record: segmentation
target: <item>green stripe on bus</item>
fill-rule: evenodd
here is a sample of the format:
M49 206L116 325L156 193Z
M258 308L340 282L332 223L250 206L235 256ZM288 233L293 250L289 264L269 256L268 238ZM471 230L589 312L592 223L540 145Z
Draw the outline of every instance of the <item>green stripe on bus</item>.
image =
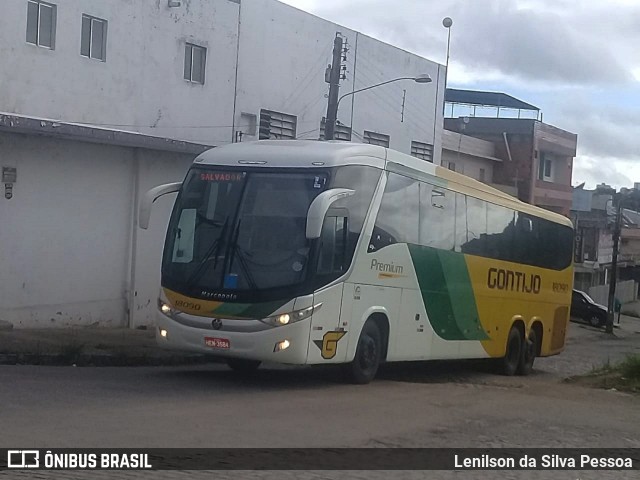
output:
M409 245L410 252L425 306L432 327L437 335L446 340L484 340L488 338L480 323L469 275L463 254L415 245Z
M259 319L269 316L288 301L272 301L274 302L252 303L230 303L226 302L215 309L212 313L223 316L228 315L236 317L241 317Z
M485 340L489 338L486 333L480 322L471 280L469 274L464 254L443 250L439 250L438 255L445 277L448 291L450 296L453 309L454 317L458 326L466 340Z

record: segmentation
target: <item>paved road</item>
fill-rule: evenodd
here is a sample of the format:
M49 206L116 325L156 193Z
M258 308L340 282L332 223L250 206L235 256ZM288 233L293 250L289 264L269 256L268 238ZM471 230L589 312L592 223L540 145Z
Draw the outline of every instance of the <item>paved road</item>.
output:
M492 374L485 362L435 362L384 367L379 380L368 386L346 385L337 378L338 371L331 368L268 369L251 378L240 378L221 365L174 368L93 368L10 366L0 367L0 447L249 447L612 447L640 447L640 402L637 397L613 391L593 390L560 382L562 377L582 371L640 349L640 328L630 328L613 340L591 328L573 325L568 349L562 356L537 360L535 373L528 377L503 377ZM616 472L502 472L498 476L485 472L415 472L402 478L635 478ZM145 473L91 472L91 478L211 478L203 472L161 472ZM215 478L298 478L300 473L218 472ZM18 477L15 472L5 472L0 478L89 478L79 472L44 473ZM389 478L382 474L315 472L309 478Z

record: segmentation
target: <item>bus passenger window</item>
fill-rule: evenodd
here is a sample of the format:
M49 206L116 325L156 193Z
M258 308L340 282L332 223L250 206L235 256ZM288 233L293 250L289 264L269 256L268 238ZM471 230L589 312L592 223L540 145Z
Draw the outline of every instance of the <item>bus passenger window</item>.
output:
M454 250L455 216L454 193L443 188L435 187L426 183L420 183L419 194L419 245L448 250Z
M395 243L417 244L419 236L418 214L419 210L419 182L413 179L392 173L389 173L387 184L377 216L375 226L369 244L368 252L375 251Z

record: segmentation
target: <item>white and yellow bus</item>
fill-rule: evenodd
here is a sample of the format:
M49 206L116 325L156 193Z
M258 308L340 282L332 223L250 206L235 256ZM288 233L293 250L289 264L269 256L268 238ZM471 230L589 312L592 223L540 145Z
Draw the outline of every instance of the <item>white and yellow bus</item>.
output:
M198 156L183 182L157 187L148 192L141 207L140 225L147 227L152 203L159 195L179 191L168 228L164 250L156 336L161 346L222 356L234 370L256 369L262 361L290 364L344 364L353 382L366 383L373 379L381 362L439 359L496 358L506 374L528 374L536 356L556 355L564 348L572 289L572 224L567 218L525 203L477 181L419 159L378 146L350 143L303 141L261 141L214 148Z

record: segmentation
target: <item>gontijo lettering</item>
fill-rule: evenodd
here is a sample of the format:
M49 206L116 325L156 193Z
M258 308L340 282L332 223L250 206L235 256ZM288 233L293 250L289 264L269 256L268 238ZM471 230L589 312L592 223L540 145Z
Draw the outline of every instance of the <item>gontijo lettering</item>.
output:
M505 290L528 293L532 293L536 294L540 293L541 285L541 277L536 274L528 274L521 272L503 269L492 268L488 269L487 286L491 289Z

